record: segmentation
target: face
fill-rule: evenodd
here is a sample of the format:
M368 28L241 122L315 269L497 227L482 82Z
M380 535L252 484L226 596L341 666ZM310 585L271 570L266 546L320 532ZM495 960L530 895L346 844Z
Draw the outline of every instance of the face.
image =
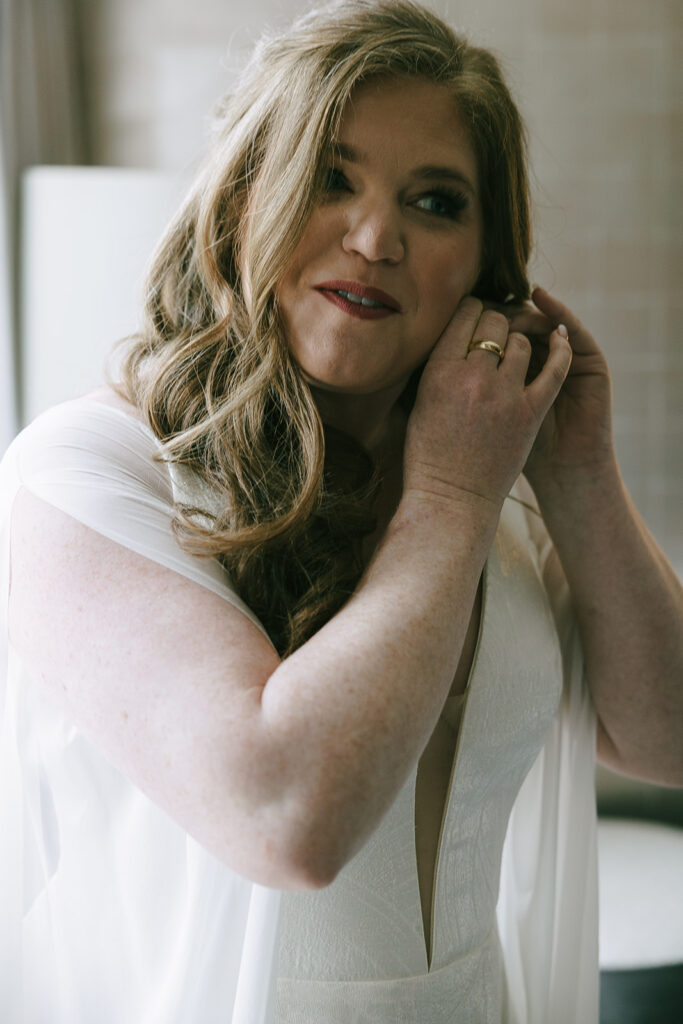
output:
M412 371L427 357L463 297L471 291L479 274L482 249L482 220L477 188L476 158L456 103L446 87L417 79L395 79L361 85L355 92L344 115L325 195L313 214L276 293L291 351L309 383L327 391L360 395L402 387Z

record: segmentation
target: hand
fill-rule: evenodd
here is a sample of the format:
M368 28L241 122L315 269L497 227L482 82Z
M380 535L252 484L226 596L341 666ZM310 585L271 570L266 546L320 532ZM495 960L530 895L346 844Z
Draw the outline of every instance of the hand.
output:
M441 503L466 501L470 506L499 508L527 460L534 441L568 373L572 356L569 343L556 329L547 336L547 357L541 370L529 384L526 380L532 348L528 338L511 328L503 313L484 308L479 300L469 296L462 301L425 365L413 410L408 423L405 448L404 494ZM506 350L501 362L494 353L481 350L467 351L470 340L490 339Z
M510 330L524 332L530 338L534 351L533 364L548 351L549 335L560 323L566 326L573 355L570 369L556 399L546 414L525 467L525 472L537 494L549 485L560 483L566 486L576 482L582 474L601 472L605 466L614 462L611 422L611 385L608 367L604 356L591 335L572 312L543 289L537 288L531 293L535 308L527 305L510 316Z

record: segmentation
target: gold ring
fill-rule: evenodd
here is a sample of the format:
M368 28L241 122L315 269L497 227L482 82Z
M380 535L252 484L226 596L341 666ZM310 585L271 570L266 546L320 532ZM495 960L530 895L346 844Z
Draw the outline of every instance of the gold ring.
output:
M492 340L486 339L478 339L470 342L467 350L468 354L475 349L479 349L491 352L497 356L500 362L502 361L505 355L505 349Z

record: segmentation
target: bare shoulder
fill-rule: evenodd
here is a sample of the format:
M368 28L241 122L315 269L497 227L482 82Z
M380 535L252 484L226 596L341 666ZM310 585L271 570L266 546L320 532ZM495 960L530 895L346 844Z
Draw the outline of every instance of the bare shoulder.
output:
M267 884L283 884L276 848L263 846L259 808L277 806L279 779L268 767L271 753L260 715L262 690L280 660L265 636L238 608L201 585L105 537L23 489L17 494L12 518L9 623L11 641L40 686L115 765L203 845L241 873ZM278 836L275 823L267 834Z

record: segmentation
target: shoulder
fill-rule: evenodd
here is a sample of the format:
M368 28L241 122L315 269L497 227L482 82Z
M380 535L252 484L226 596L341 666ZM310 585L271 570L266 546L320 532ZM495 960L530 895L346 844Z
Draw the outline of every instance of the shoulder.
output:
M96 392L54 407L42 414L16 439L7 457L7 485L3 490L3 520L12 518L11 531L14 543L20 526L30 534L50 528L54 550L74 551L82 543L83 527L196 583L239 608L263 632L263 627L239 598L224 567L216 559L196 557L178 545L173 526L178 503L198 504L202 498L190 472L169 464L159 457L160 443L135 410L116 395ZM207 494L204 507L208 506L211 495Z
M159 443L144 419L139 409L108 387L102 387L52 406L40 413L23 429L15 440L30 440L55 432L58 438L67 434L70 429L92 429L95 434L107 432L114 437L133 431L139 436ZM98 431L98 425L107 424L105 429Z
M85 394L80 401L91 403L91 402L98 403L107 407L117 409L132 419L135 419L144 425L147 426L142 413L140 409L109 386L104 386Z
M110 486L129 492L140 488L166 501L172 498L168 468L158 457L159 441L141 419L136 410L113 393L93 392L47 409L33 420L12 442L3 461L13 467L20 483L50 501L59 493L84 494L89 487L103 495Z

